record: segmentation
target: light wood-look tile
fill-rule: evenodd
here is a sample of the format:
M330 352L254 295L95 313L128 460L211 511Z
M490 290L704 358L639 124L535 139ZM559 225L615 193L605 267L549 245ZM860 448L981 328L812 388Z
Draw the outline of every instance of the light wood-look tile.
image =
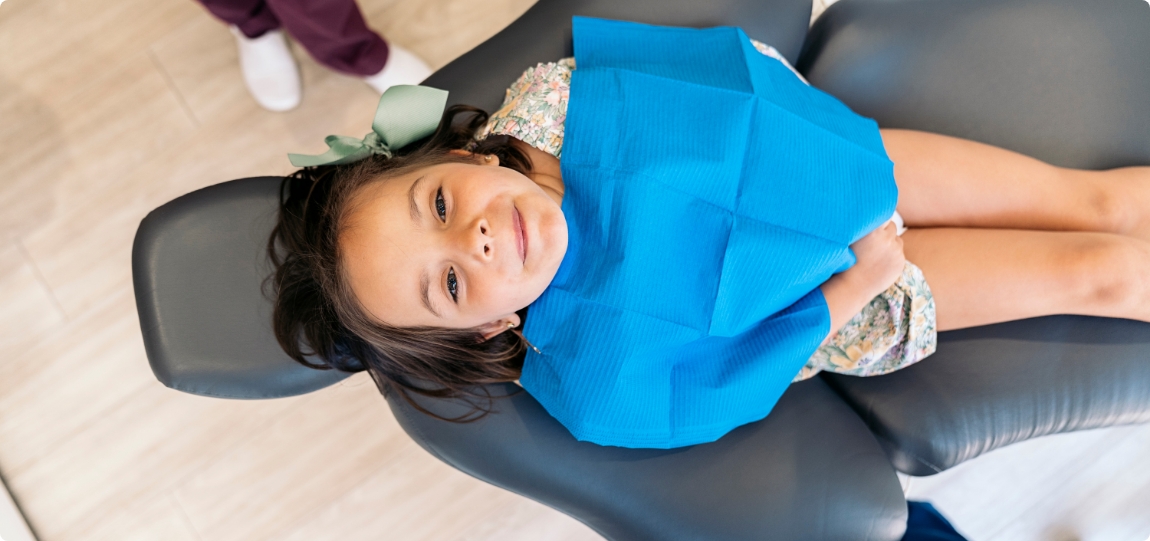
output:
M0 143L7 151L0 154L0 168L18 174L7 176L0 186L0 204L4 209L0 232L6 236L27 234L54 217L86 204L94 195L100 193L108 181L127 174L151 155L189 135L193 126L148 54L140 53L123 60L112 69L102 72L86 86L86 90L57 103L17 84L13 78L0 75L0 93L4 98L0 111L4 127L0 127Z
M119 68L124 63L145 50L147 45L182 25L193 15L203 10L197 3L186 0L8 0L0 11L0 71L8 81L18 81L26 93L53 104L61 104L74 97L90 92L89 85ZM131 81L122 81L120 91L128 90ZM6 96L0 93L0 105L7 103Z
M417 54L436 70L493 36L516 19L534 4L536 0L493 0L482 2L467 0L411 1L386 0L361 3L365 16L382 35Z
M459 541L604 541L602 537L585 525L566 515L555 511L535 501L521 498L500 509L496 517L476 524L474 529L457 540Z
M221 541L257 541L279 538L285 528L314 516L328 502L335 500L402 455L402 450L414 445L396 422L376 387L365 374L359 374L333 387L316 392L306 406L276 420L266 429L241 443L185 482L174 493L197 530L206 539Z
M262 123L274 122L278 119L286 119L283 125L320 129L311 122L309 111L330 109L329 104L320 103L332 100L342 101L354 95L356 103L369 107L366 128L357 124L356 132L370 129L370 119L379 96L363 82L337 74L320 66L297 44L289 42L301 70L303 100L300 108L284 113L275 113L262 110L243 85L235 40L226 27L206 13L198 13L185 25L154 43L149 50L193 117L202 124L224 126L229 131L217 134L214 143L225 153L233 141L251 138L245 126L235 123L236 115L248 116ZM342 118L363 122L364 117L358 116ZM358 107L353 111L363 114Z
M218 119L230 109L239 107L256 108L256 103L243 85L235 39L224 25L205 12L200 12L191 17L185 25L169 33L150 45L149 50L161 70L168 78L174 90L197 122L202 124Z
M0 169L22 172L0 188L0 204L5 210L5 222L15 223L7 232L23 236L25 248L36 263L64 310L72 317L107 296L107 290L93 284L78 284L77 291L70 289L60 271L89 275L88 260L114 254L103 253L106 239L89 239L81 251L71 252L49 247L46 254L42 238L54 224L71 221L87 231L126 209L138 197L123 180L141 164L190 135L194 125L181 108L149 56L141 53L125 61L119 68L89 85L90 91L54 108L55 129L30 136L17 132L0 142L5 148L19 148L23 151L0 153ZM23 115L23 110L39 111L39 106L0 112L20 123L35 123L42 114ZM128 259L121 258L121 275L126 273ZM123 234L130 240L132 232Z
M7 0L4 6L4 10L0 12L0 20L16 16L16 14L22 12L36 3L35 0Z
M543 506L495 489L435 461L403 433L369 379L361 375L333 388L319 392L315 400L223 456L179 488L175 494L198 531L205 539L252 541L283 538L336 539L375 539L397 535L396 524L412 522L417 530L404 533L403 539L450 539L443 517L459 517L454 522L467 540L520 538L538 540L598 540L599 536L578 522ZM386 496L412 483L425 485L410 492L424 503L425 507L380 505L400 498ZM455 494L481 494L475 498L444 497L431 504L434 495L419 495L427 491ZM491 517L477 518L476 499L482 500ZM421 534L418 524L435 525ZM334 505L318 504L334 500Z
M458 539L492 523L499 524L522 498L474 479L438 461L412 442L403 448L390 463L368 476L358 485L322 509L314 518L292 526L282 541L309 541L320 539L363 541L382 539L397 539L423 541Z
M139 156L139 163L126 175L99 179L99 189L82 200L75 196L56 195L56 212L42 225L26 236L25 245L69 314L82 311L117 291L130 287L130 248L139 221L152 209L173 198L204 186L243 177L283 174L291 170L285 154L289 150L310 151L321 145L327 133L356 133L370 129L370 119L377 97L360 88L364 83L347 80L327 79L312 89L313 95L331 97L327 100L316 100L287 114L275 114L247 104L235 104L219 121L203 124L190 135L163 148ZM340 95L353 83L351 96ZM177 104L172 110L183 116Z
M64 323L65 316L52 296L52 292L40 278L32 261L24 255L22 247L16 242L4 242L0 239L0 300L0 351L17 353L24 351L41 337ZM0 376L0 389L5 384ZM0 363L0 374L4 366ZM4 392L0 390L0 401Z
M126 290L104 305L43 335L35 346L6 355L0 366L0 462L8 476L18 476L109 409L116 407L154 382L144 352L133 298Z
M70 164L73 151L66 142L57 105L48 103L27 92L0 71L0 145L5 151L0 153L0 167L8 172L0 182L0 225L0 240L11 241L21 233L34 228L50 215L53 205L51 185L59 179Z
M144 499L132 505L120 506L109 506L100 520L80 535L72 538L87 541L204 541L209 538L199 536L172 495L167 495L154 498Z
M163 387L159 382L154 381L109 410L64 442L9 479L9 487L17 494L35 529L45 538L40 541L84 539L85 533L103 522L106 513L169 494L184 479L203 469L215 459L311 397L256 401L223 400L189 395Z

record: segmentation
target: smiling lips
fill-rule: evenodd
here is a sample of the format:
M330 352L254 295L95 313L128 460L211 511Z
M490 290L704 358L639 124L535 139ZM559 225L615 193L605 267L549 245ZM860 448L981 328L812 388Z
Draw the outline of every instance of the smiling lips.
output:
M521 215L516 207L514 210L514 223L516 230L516 234L517 248L522 261L525 265L527 242L524 225Z

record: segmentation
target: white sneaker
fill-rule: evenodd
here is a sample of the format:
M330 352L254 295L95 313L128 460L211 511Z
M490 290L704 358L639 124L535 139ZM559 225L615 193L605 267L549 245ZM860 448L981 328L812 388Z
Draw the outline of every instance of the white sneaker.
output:
M247 38L235 25L229 28L237 40L241 68L246 86L255 100L264 108L273 111L285 111L295 108L301 102L301 82L297 65L288 47L282 31L273 29L256 38Z
M405 84L412 85L420 83L432 74L432 69L422 60L411 52L390 42L388 61L379 73L364 77L365 81L382 95L390 86Z

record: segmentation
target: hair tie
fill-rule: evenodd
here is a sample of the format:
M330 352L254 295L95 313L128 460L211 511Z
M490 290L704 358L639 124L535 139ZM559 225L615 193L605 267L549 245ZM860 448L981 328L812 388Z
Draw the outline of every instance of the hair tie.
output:
M361 140L349 136L329 135L324 139L330 150L318 155L287 154L294 167L347 164L377 154L390 158L396 150L435 132L441 120L448 95L448 91L420 85L397 85L389 88L380 98L372 125L372 131Z

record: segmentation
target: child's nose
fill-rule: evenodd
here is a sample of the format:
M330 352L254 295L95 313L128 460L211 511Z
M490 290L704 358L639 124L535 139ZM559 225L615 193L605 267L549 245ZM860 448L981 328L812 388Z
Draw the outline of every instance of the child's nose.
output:
M470 255L484 261L491 260L494 255L494 237L489 223L486 219L480 218L468 228L464 236L464 247Z

